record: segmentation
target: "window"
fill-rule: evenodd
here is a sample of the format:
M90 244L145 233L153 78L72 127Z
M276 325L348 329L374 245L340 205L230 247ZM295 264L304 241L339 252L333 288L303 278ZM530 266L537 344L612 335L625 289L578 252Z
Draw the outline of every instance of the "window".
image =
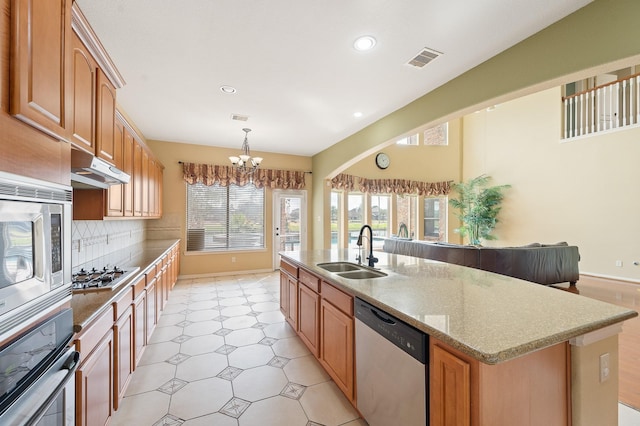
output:
M424 144L430 146L436 146L440 145L444 146L448 145L448 123L445 123L432 127L424 131Z
M339 233L340 215L340 205L341 193L332 191L330 200L331 218L330 222L331 230L331 248L338 248L339 244L339 240L338 237Z
M431 197L424 199L424 239L430 241L446 241L446 219L447 201L446 197Z
M358 194L350 193L348 196L348 238L347 247L355 244L358 237L359 231L364 224L364 195L360 193Z
M411 145L418 146L419 134L415 134L413 135L408 136L398 139L395 144L402 145Z
M416 238L417 220L417 196L407 195L402 196L397 196L396 205L396 211L398 227L397 234L400 237ZM403 223L406 227L406 232L400 232L400 228Z
M374 248L382 248L383 243L385 238L389 236L390 222L389 217L390 195L371 195L371 225L373 233L373 239L372 243Z
M265 247L264 228L264 188L258 189L253 185L249 184L244 186L232 185L225 187L218 185L207 186L199 183L187 186L187 251L212 251L261 249Z

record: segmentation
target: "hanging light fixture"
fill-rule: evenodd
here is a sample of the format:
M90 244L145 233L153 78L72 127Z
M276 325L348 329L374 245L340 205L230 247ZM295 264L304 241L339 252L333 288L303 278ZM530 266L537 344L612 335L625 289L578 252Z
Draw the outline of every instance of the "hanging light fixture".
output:
M241 148L242 152L239 156L230 156L229 159L234 167L239 171L245 173L249 174L254 172L260 165L263 159L262 157L251 157L249 145L248 140L248 134L252 129L246 128L241 129L245 132L245 137Z

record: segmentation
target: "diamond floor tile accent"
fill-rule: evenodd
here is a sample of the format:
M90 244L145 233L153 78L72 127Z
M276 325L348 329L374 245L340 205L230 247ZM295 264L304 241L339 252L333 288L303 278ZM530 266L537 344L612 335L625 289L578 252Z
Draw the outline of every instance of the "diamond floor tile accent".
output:
M179 390L187 384L188 382L178 379L173 379L163 385L159 388L157 390L166 394L171 395Z
M235 330L230 329L222 328L221 329L213 333L214 334L219 336L223 336L223 337L234 331Z
M236 418L240 417L244 412L250 405L251 403L236 397L234 397L226 404L220 410L220 412L229 416Z
M222 315L220 315L213 318L212 319L212 320L220 322L222 322L229 319L229 317Z
M245 370L235 367L229 366L217 375L217 377L227 380L231 381L236 378L236 377Z
M192 324L194 322L185 320L185 321L180 322L176 324L175 325L179 327L186 327Z
M231 353L237 349L235 346L228 345L224 345L214 351L217 353L227 355Z
M269 326L271 324L265 323L263 323L259 322L251 326L253 328L263 329Z
M258 342L258 343L269 346L272 346L278 339L267 337Z
M275 356L266 364L273 367L282 368L291 360L288 359L283 357Z
M185 335L181 335L171 340L172 341L176 343L182 343L192 338L191 336Z
M184 421L172 415L168 414L152 425L155 426L177 426L181 425L185 422Z
M299 400L302 395L306 389L306 387L302 385L290 382L289 382L280 393L280 395L284 396L291 399Z
M167 359L166 362L172 364L176 365L179 364L189 358L190 358L190 355L179 353Z

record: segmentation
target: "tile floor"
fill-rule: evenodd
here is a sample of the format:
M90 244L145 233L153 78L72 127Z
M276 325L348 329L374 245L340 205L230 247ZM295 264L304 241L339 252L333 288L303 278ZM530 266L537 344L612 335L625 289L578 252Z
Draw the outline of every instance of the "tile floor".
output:
M178 281L172 293L119 408L112 419L111 425L182 425L259 426L278 425L297 426L326 425L365 426L366 424L288 325L279 310L279 274L274 273Z
M172 293L119 408L110 425L165 426L215 426L324 425L367 426L343 395L287 324L279 311L279 274L274 273L178 281ZM619 426L640 426L640 412L619 404Z

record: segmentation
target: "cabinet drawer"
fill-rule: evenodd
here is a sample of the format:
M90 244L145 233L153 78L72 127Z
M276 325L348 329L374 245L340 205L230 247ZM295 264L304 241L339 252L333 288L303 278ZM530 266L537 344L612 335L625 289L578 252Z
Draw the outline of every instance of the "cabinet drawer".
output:
M321 292L320 291L320 279L303 269L299 269L299 281L317 293Z
M146 278L144 275L139 278L131 285L133 290L133 297L134 299L138 297L144 290L146 285Z
M89 355L108 332L111 332L114 323L113 316L113 309L110 305L109 308L106 310L85 329L83 329L75 341L76 349L80 354L81 361Z
M131 304L133 299L133 290L130 286L127 291L113 303L114 315L114 321L118 320L118 319L126 310Z
M281 259L280 268L283 272L284 271L290 275L295 278L298 278L298 267L288 262L283 259Z
M326 300L345 313L353 317L353 298L339 290L327 282L323 282L322 287L322 297Z

